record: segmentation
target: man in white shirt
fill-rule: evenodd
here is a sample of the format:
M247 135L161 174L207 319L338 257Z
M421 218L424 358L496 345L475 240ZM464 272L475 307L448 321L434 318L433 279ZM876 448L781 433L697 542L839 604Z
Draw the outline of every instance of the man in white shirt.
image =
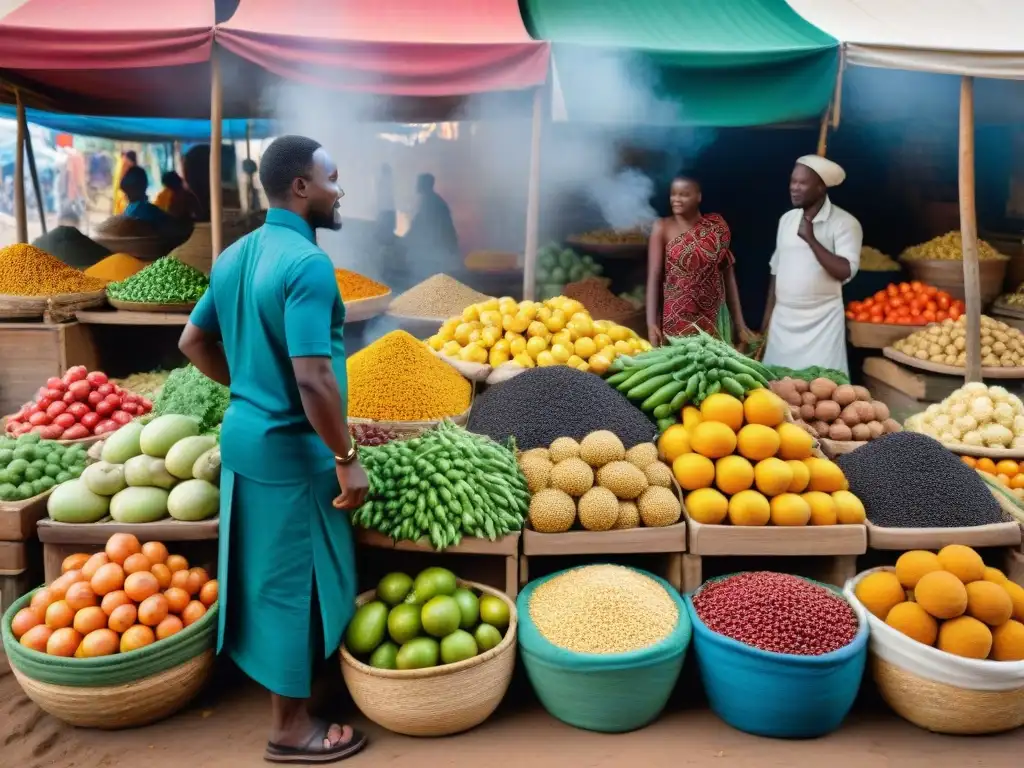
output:
M862 227L851 214L832 203L826 191L844 182L846 172L837 164L815 154L798 158L791 176L789 188L793 209L782 216L778 228L776 249L770 263L771 277L763 329L767 332L765 364L801 369L813 366L829 367L848 373L842 288L858 272L863 236Z

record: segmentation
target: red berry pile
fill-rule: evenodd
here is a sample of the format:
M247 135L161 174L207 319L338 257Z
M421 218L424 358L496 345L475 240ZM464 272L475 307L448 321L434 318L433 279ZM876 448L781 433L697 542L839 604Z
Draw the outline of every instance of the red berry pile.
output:
M107 375L99 371L89 372L83 365L70 368L62 377L52 377L40 388L34 401L26 404L6 422L6 432L16 437L29 432L38 432L44 440L73 440L112 432L133 419L152 411L152 403L146 398L124 390L109 381Z
M762 650L778 653L809 656L830 653L850 644L858 632L858 619L850 605L830 590L795 576L770 572L749 572L708 583L697 592L693 599L694 608L702 621L712 631Z

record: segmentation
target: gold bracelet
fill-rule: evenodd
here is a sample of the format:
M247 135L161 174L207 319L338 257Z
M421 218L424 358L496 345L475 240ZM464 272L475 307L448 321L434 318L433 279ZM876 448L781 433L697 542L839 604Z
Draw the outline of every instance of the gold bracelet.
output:
M355 444L353 444L348 453L344 456L335 455L334 459L337 465L345 466L356 460L358 453Z

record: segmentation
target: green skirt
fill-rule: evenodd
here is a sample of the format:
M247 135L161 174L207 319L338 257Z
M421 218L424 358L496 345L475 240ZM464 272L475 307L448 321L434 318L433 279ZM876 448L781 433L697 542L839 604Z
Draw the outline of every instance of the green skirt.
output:
M219 555L220 602L218 652L226 652L247 675L273 693L292 698L309 698L315 654L321 652L326 658L338 648L355 608L356 574L352 534L346 513L331 506L340 489L334 471L313 476L303 483L273 484L258 482L222 468Z

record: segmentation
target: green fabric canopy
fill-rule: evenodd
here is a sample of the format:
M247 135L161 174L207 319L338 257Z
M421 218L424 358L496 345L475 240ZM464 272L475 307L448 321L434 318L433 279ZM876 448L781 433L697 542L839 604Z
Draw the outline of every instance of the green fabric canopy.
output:
M563 94L568 117L574 120L666 123L681 122L693 125L733 127L790 122L821 116L833 92L839 59L839 42L798 15L782 0L521 0L521 8L531 36L552 42L556 81Z

